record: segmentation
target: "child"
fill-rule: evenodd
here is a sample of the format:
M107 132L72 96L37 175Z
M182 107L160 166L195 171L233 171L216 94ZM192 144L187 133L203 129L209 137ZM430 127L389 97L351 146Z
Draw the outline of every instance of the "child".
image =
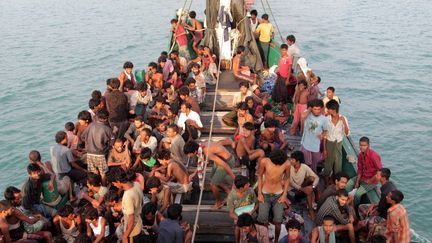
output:
M237 108L237 129L234 135L234 140L237 141L239 140L242 135L243 137L243 124L245 124L247 122L254 122L254 120L251 114L249 114L248 109L248 105L245 103L247 102L240 102Z
M132 165L132 170L142 172L146 175L151 172L153 167L158 165L158 163L154 157L152 157L152 152L150 148L146 147L141 149L140 153L137 157L133 166Z
M149 178L148 178L146 183L146 187L147 189L151 195L151 202L157 205L159 209L160 210L157 211L162 212L168 207L170 200L170 192L169 188L163 186L161 183L160 179L154 176L153 176Z
M65 129L67 136L67 147L71 149L72 150L76 150L78 145L78 137L74 134L75 126L72 122L67 122L65 125Z
M98 210L92 207L89 207L86 212L85 215L85 219L87 231L86 230L88 238L89 237L93 237L94 238L93 243L105 242L106 241L106 237L109 237L110 231L109 226L107 223L106 219L102 216L98 216Z
M259 145L264 151L269 152L273 151L276 149L284 150L286 149L290 149L288 141L285 139L283 134L279 127L278 121L274 120L275 119L271 119L264 122L264 124L265 129L261 131L261 137L259 143Z
M194 63L192 66L192 79L193 77L196 81L196 83L198 90L198 94L199 94L198 98L198 102L201 103L203 103L205 99L206 89L206 82L204 74L201 71L201 67L198 63Z
M89 125L92 121L92 119L91 115L88 111L82 110L84 111L79 112L77 117L78 121L75 125L75 128L74 133L78 138L78 149L83 149L85 148L85 144L81 137L81 135L84 131Z
M88 201L92 204L93 207L98 208L100 207L104 200L104 196L108 191L107 187L102 186L102 180L100 175L92 173L88 174L87 184L88 192L82 192L82 198Z
M300 122L301 122L301 116L303 112L307 109L307 105L309 94L309 89L307 89L307 85L306 81L302 80L297 86L297 89L295 93L294 100L295 107L293 108L295 109L294 113L294 117L290 130L291 135L295 135Z
M58 232L61 232L61 236L69 243L73 243L80 233L79 230L79 225L81 224L81 220L79 216L75 214L73 208L69 205L65 205L59 209L56 216L54 217L53 222L56 227Z

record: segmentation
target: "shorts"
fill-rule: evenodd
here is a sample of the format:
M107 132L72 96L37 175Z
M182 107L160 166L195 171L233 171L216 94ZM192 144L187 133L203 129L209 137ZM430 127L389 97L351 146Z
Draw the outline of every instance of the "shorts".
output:
M226 178L229 176L225 169L215 164L213 167L211 175L211 184L216 185L221 185L228 184L233 180L230 178ZM230 168L233 168L235 164L235 158L234 156L230 156L232 157L226 161Z
M167 184L171 193L176 194L181 194L189 192L192 188L192 182L191 182L188 184L182 184L174 182L168 182Z
M104 155L87 154L87 164L89 172L91 172L96 174L105 175L105 174L108 170L108 168L106 160Z
M267 224L269 221L269 214L270 210L272 210L273 216L273 223L281 223L283 219L284 209L284 204L278 202L278 200L282 194L283 193L263 193L264 201L263 203L259 203L258 222L263 224Z

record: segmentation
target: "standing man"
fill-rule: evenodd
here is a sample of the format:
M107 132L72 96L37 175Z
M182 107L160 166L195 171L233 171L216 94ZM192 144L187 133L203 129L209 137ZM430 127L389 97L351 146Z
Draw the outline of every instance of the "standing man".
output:
M98 111L97 116L97 121L91 123L89 127L82 133L81 137L84 142L85 140L85 148L87 152L87 163L89 172L101 175L103 183L105 180L105 175L108 170L106 159L110 149L110 143L112 136L112 132L111 128L107 125L109 114L107 110L103 109Z
M271 152L268 158L264 158L259 162L258 173L258 195L259 207L258 222L267 225L269 222L269 213L271 209L273 213L273 223L275 226L275 242L278 242L281 228L282 218L284 207L287 202L287 193L290 183L290 162L288 162L286 153L278 149Z
M110 82L111 92L106 94L105 95L106 103L106 107L109 113L109 123L112 128L117 127L118 131L118 137L122 137L128 128L129 124L127 119L129 110L128 97L124 93L119 90L120 86L120 82L118 78L112 78Z
M294 58L299 58L301 56L299 47L296 44L296 39L294 35L288 35L286 39L289 47L288 48L288 54L293 58L293 62L295 65L294 61Z
M281 56L279 60L278 67L278 73L280 77L282 77L285 81L285 85L288 85L291 73L292 61L292 57L289 55L288 50L288 45L284 44L283 43L280 47L281 51Z
M339 103L334 100L330 100L326 105L327 110L329 115L327 116L328 122L328 131L327 136L325 141L327 154L324 165L324 175L326 179L328 185L330 181L330 176L342 171L342 142L345 136L348 136L349 132L348 122L345 116L339 114Z
M358 156L358 163L357 176L353 178L348 182L347 187L347 191L353 190L353 183L355 182L354 186L357 190L355 191L354 200L354 204L357 205L360 203L361 196L372 190L376 187L377 183L377 174L382 168L381 158L379 154L370 148L369 138L365 137L361 137L359 141L360 151L361 151Z
M139 183L133 182L132 177L129 172L126 172L120 168L116 168L110 171L109 177L109 181L113 184L112 185L124 192L121 203L122 205L122 211L124 216L123 220L124 220L123 224L124 228L122 242L125 243L140 242L144 242L144 236L142 233L142 225L141 212L143 204L143 193L140 187Z
M271 39L274 35L273 27L271 23L269 22L268 18L269 18L268 14L262 14L262 19L255 31L259 36L259 40L260 46L259 44L261 57L264 66L268 68L268 59L269 47L271 40Z
M406 209L400 204L404 198L404 196L402 192L398 190L394 190L387 195L386 199L387 203L391 205L387 212L387 225L385 234L387 238L387 242L392 243L401 243L410 242L410 231L409 220Z
M328 128L328 121L322 114L323 104L322 100L315 99L307 103L309 107L302 115L304 119L303 134L301 141L301 146L300 150L303 152L305 159L305 163L310 166L312 170L316 173L317 171L317 166L318 162L322 159L320 151L321 141L325 141L324 140L327 134ZM326 152L325 143L323 143L324 147L323 152L325 158Z

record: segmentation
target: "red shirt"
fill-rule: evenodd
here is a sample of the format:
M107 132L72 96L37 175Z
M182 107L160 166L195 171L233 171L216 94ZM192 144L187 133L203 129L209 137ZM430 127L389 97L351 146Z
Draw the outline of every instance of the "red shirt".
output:
M372 149L368 149L365 153L360 152L358 156L358 169L357 174L360 174L361 176L360 180L363 181L367 180L375 176L378 170L381 170L382 166L380 155Z
M282 76L283 78L287 78L289 75L291 71L292 59L288 54L287 56L281 57L278 64L278 71L281 77Z
M176 30L175 33L178 45L181 46L183 46L187 45L188 42L186 32L182 25L178 25Z

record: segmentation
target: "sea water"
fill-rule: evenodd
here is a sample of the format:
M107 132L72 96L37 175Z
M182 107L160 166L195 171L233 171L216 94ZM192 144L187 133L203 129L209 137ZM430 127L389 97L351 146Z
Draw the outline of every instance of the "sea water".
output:
M414 235L425 241L432 238L430 227L432 223L431 196L432 146L430 140L432 136L432 111L430 103L432 59L432 18L429 12L432 8L430 0L407 1L339 0L304 1L282 0L269 1L283 38L288 34L294 34L303 56L307 59L310 66L322 79L320 86L323 91L329 86L334 86L342 102L341 112L347 116L354 140L362 136L369 136L372 148L381 154L384 166L392 170L392 179L405 195L404 204L408 210ZM1 0L0 8L0 192L10 185L21 186L26 177L27 154L30 150L37 149L42 153L42 160L49 160L49 147L54 144L55 132L63 129L66 122L75 121L80 110L88 109L87 104L91 91L95 89L104 90L106 78L118 76L124 62L130 60L139 68L144 68L151 61L155 61L161 51L168 49L169 22L177 8L182 6L183 2L172 0L155 1L143 0L107 1ZM203 14L205 1L195 1L192 9L196 10L200 18ZM260 1L255 1L260 16L264 11ZM267 6L264 12L271 13ZM276 39L280 38L276 30Z

